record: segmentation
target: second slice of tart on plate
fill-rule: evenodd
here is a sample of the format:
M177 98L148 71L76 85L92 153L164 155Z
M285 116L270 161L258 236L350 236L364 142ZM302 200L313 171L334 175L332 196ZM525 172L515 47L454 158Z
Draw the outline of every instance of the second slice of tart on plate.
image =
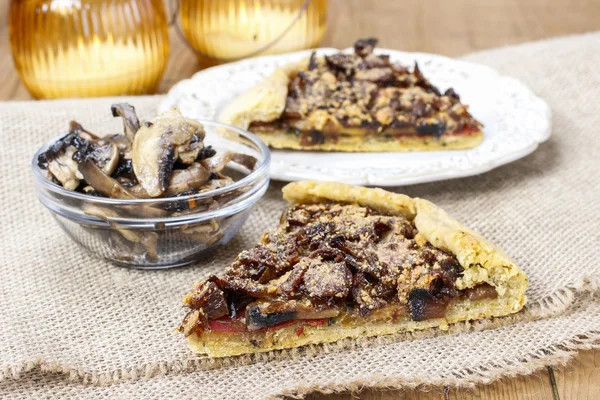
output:
M391 62L388 55L377 55L373 53L377 40L364 38L355 43L354 54L341 53L321 57L315 53L308 59L281 67L261 82L232 101L220 116L221 121L249 130L273 148L284 149L360 152L392 152L422 150L464 149L478 146L483 138L482 125L471 115L454 90L449 89L442 93L424 76L416 63L412 70L399 63Z
M304 181L289 184L283 189L284 197L292 204L284 211L278 226L265 234L253 249L243 251L223 273L195 283L191 292L184 297L184 304L190 309L180 327L194 352L214 357L230 356L332 342L347 338L359 338L432 328L447 329L450 323L507 315L519 311L525 303L526 277L517 265L499 249L428 201L385 191L343 184Z

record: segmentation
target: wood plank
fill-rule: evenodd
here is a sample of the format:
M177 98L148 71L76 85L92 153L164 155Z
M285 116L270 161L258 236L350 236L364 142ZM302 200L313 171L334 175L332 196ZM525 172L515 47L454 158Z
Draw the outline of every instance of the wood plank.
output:
M565 367L555 368L555 374L560 398L564 400L595 400L600 399L600 350L582 351L576 359Z

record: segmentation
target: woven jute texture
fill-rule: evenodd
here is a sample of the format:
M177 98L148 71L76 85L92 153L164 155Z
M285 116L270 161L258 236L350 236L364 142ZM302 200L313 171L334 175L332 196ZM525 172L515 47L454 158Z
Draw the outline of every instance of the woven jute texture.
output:
M600 34L590 34L477 53L465 59L490 65L523 80L548 101L553 111L553 137L529 157L476 177L393 189L411 195L429 199L506 250L522 267L531 281L526 310L510 318L456 325L447 333L434 331L342 343L271 354L214 361L198 358L189 352L182 336L172 333L184 314L180 300L193 281L223 268L242 249L254 244L264 230L275 225L285 204L280 197L281 184L274 183L232 243L202 263L181 269L147 272L123 269L92 257L77 247L59 228L46 209L35 200L28 166L33 154L41 144L65 130L70 118L90 127L110 118L109 106L114 99L0 103L1 152L0 223L0 391L3 398L206 398L256 399L284 395L301 397L313 390L328 392L374 387L405 388L432 385L468 386L514 375L530 373L546 365L565 363L579 349L600 347L600 300L595 296L600 286L600 264L597 257L600 240L599 119L596 102L600 89ZM144 117L152 116L161 97L127 98Z

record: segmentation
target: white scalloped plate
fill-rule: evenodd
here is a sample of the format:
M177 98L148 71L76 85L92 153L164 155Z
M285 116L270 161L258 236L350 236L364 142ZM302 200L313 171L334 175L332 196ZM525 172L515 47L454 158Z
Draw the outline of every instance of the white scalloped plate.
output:
M526 156L551 136L551 113L547 104L520 81L500 74L490 67L452 59L437 55L421 53L410 53L377 48L376 53L389 54L392 61L399 61L406 65L412 65L416 60L426 77L443 91L452 86L470 108L473 115L485 125L483 143L476 148L467 150L400 153L340 153L272 150L271 178L276 180L291 181L304 179L333 180L362 185L391 186L404 185L476 175ZM190 79L181 81L170 90L167 97L159 106L159 113L176 104L187 117L217 119L219 114L232 99L261 80L278 66L310 56L311 50L285 54L255 58L211 68L197 73ZM316 50L321 54L335 54L336 49L323 48Z

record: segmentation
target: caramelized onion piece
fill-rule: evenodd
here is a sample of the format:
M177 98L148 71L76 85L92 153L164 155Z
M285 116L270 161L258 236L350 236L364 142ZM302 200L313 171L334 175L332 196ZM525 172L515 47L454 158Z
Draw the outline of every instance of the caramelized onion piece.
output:
M412 320L417 321L421 321L436 318L443 318L445 314L448 303L431 295L430 291L420 288L410 290L409 297L409 303Z
M216 319L229 314L229 310L225 296L222 290L213 282L207 282L207 283L197 285L192 292L184 297L183 300L184 304L193 309L202 309L204 315L209 319Z
M488 299L494 299L498 297L498 294L494 286L487 283L483 283L471 288L467 289L464 291L466 295L469 300L474 301Z

